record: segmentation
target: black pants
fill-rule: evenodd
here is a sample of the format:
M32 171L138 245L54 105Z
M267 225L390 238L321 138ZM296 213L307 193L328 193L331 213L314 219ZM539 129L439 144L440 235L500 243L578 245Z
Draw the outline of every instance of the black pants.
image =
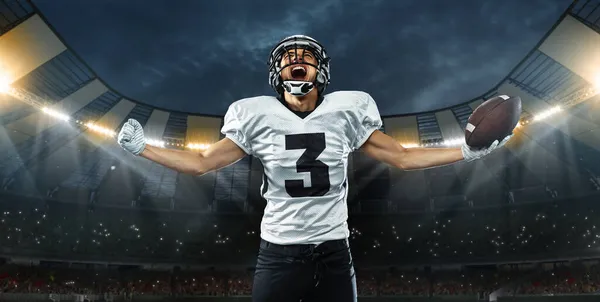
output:
M282 302L328 302L332 301L339 302L357 302L356 278L348 240L344 239L325 242L317 246L313 245L280 245L261 240L252 293L252 302L269 302L273 301Z

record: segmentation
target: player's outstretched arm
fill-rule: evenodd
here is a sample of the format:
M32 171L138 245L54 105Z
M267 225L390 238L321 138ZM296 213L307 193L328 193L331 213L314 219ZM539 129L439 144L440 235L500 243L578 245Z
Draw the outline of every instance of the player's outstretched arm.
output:
M464 158L461 148L405 148L399 143L391 137L378 130L377 129L361 147L361 150L365 152L368 156L392 166L405 170L416 170L430 168L449 164L463 160Z
M205 150L199 152L168 149L151 146L147 146L140 155L145 158L182 173L196 175L202 175L222 168L234 163L243 158L246 154L241 148L228 138L224 138L211 146Z
M162 165L182 173L197 175L202 175L229 165L239 160L245 156L245 152L230 139L226 138L212 145L208 149L198 152L167 149L151 146L146 144L143 128L139 122L133 119L129 119L123 126L118 136L117 141L120 146L127 151L135 155L143 157Z

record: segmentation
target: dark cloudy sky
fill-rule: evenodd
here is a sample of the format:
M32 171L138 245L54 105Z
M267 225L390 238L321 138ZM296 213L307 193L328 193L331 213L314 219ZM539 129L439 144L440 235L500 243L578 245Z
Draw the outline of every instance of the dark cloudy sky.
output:
M570 4L570 0L307 0L300 1L246 0L33 0L36 4L72 48L110 85L125 96L160 107L176 110L210 114L223 114L231 102L241 98L271 93L267 80L266 58L274 43L286 36L299 33L312 36L324 44L332 59L332 83L330 90L361 90L369 92L377 101L382 115L408 113L435 109L464 102L480 95L499 82L536 44Z

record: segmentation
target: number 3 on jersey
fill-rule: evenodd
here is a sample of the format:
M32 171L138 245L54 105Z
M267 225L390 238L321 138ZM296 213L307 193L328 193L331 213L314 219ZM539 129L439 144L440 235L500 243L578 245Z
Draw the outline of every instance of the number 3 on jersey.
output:
M285 146L286 150L305 149L305 151L296 162L296 168L297 172L310 172L311 186L305 188L303 180L285 180L285 187L288 194L293 197L323 196L330 190L329 167L317 158L326 148L325 133L307 133L305 134L285 135Z

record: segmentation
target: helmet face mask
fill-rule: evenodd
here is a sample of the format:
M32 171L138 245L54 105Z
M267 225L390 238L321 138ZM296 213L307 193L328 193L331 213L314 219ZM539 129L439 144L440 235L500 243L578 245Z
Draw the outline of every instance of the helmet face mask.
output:
M280 96L286 91L292 95L301 96L308 94L314 87L317 87L318 93L322 95L330 81L329 70L329 63L330 59L327 55L323 47L315 40L307 36L299 35L295 35L284 39L277 44L270 54L268 63L269 69L269 84ZM287 67L296 64L300 64L312 66L316 69L316 76L313 82L290 80L283 80L280 73ZM298 60L298 54L302 54L306 50L313 54L316 60L316 64ZM297 52L294 60L283 66L281 64L284 55L293 51Z

